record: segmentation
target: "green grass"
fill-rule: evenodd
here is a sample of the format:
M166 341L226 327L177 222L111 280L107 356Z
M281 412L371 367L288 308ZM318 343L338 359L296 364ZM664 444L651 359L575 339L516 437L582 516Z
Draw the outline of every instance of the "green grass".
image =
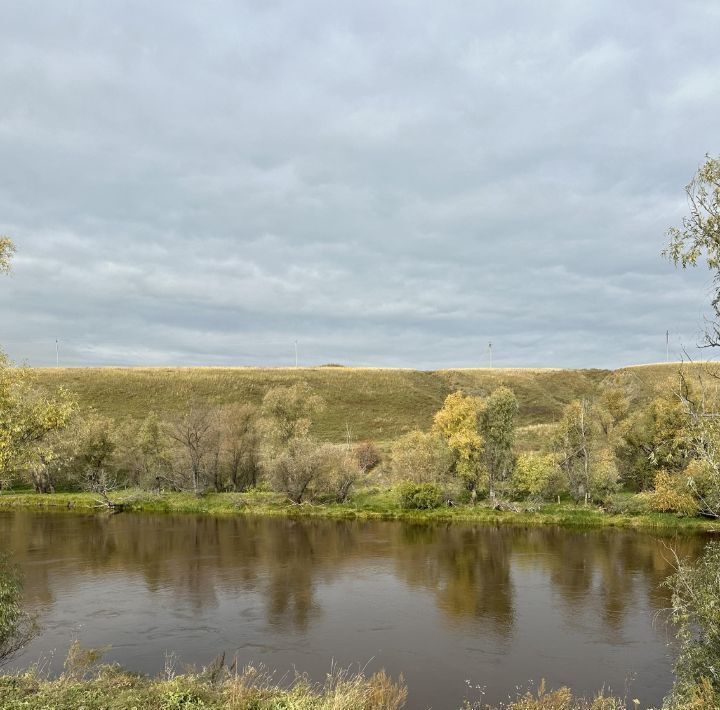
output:
M221 710L396 710L403 706L407 692L402 681L396 683L383 673L368 677L335 672L323 685L314 684L301 676L283 686L273 682L272 676L250 668L236 674L222 668L182 674L169 678L153 678L128 672L116 666L100 666L70 671L55 679L42 678L32 673L10 676L0 676L0 707L6 710ZM76 655L83 655L83 650L75 650Z
M407 510L400 507L396 492L390 488L359 490L348 503L307 504L293 505L279 493L254 491L245 493L214 493L199 497L189 493L173 493L151 494L137 489L117 493L113 499L125 503L124 511L142 513L181 513L222 516L243 515L278 516L297 518L368 519L451 522L466 522L497 525L556 525L568 527L613 527L675 532L710 532L720 529L718 523L702 518L681 517L669 513L610 514L595 506L585 506L567 502L548 504L529 509L520 505L518 510L493 510L484 504L443 507L431 510ZM95 495L87 493L67 493L39 494L32 492L1 492L0 509L27 509L84 512L102 510Z

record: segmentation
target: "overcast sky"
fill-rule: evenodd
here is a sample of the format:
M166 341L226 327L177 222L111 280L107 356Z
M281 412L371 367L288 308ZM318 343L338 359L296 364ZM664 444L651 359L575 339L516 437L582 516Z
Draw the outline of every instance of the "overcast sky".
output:
M52 365L58 337L62 364L293 365L293 341L299 340L300 364L340 363L430 368L487 365L490 340L496 365L610 367L665 359L665 330L671 331L671 356L697 343L713 281L705 269L681 273L660 257L667 229L685 212L683 188L707 153L720 153L720 3L669 0L519 1L265 0L117 2L0 0L0 232L13 236L18 248L14 275L0 282L0 345L17 361Z

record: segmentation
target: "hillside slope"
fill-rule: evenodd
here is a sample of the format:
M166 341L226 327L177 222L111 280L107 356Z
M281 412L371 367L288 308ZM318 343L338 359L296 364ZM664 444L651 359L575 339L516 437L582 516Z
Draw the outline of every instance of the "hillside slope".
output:
M624 368L614 371L594 369L576 370L548 369L455 369L435 371L331 367L305 368L48 368L35 370L39 383L50 388L63 386L73 392L82 406L90 406L113 418L141 418L152 410L161 415L173 415L193 400L218 404L241 402L259 404L265 392L272 387L306 380L326 401L328 405L317 421L314 432L322 438L334 441L344 440L348 425L355 440L368 438L385 443L415 427L428 428L433 415L449 392L459 389L474 395L486 395L502 384L514 389L520 403L519 420L522 441L532 442L534 430L551 424L560 416L563 406L573 399L594 394L602 384L615 381L623 383L637 401L648 398L656 387L679 370L675 363Z

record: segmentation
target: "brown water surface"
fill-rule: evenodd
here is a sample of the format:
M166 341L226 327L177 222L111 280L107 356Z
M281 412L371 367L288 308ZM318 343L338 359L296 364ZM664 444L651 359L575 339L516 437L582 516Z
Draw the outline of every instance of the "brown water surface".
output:
M131 669L155 674L164 667L166 652L174 651L182 662L204 664L223 650L243 663L258 662L283 674L297 669L320 681L333 664L404 674L410 689L410 708L457 708L464 698L497 702L544 678L551 685L567 684L584 694L606 686L642 701L642 707L659 702L671 684L671 634L659 613L669 605L668 591L659 586L671 571L669 546L692 558L700 554L705 540L700 536L668 540L634 532L397 523L119 514L114 516L21 512L0 512L0 548L11 550L24 573L27 603L38 611L43 632L14 664L21 667L43 658L57 672L72 637L89 646L113 645L106 657Z

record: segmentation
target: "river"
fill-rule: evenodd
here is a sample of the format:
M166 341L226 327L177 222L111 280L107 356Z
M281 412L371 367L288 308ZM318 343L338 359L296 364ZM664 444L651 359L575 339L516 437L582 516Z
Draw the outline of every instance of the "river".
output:
M15 668L39 661L52 672L58 672L70 641L76 637L84 646L111 646L105 657L135 671L161 672L171 651L183 663L205 664L220 653L277 670L276 679L291 677L295 669L321 681L332 665L403 674L410 689L409 708L457 708L464 699L499 702L544 679L551 686L566 684L585 694L605 686L646 706L659 703L671 685L672 633L664 619L670 598L661 584L671 571L672 551L695 558L705 544L701 536L670 539L629 531L407 523L120 514L115 516L0 511L0 547L12 552L25 577L26 602L38 615L43 631L14 663Z

